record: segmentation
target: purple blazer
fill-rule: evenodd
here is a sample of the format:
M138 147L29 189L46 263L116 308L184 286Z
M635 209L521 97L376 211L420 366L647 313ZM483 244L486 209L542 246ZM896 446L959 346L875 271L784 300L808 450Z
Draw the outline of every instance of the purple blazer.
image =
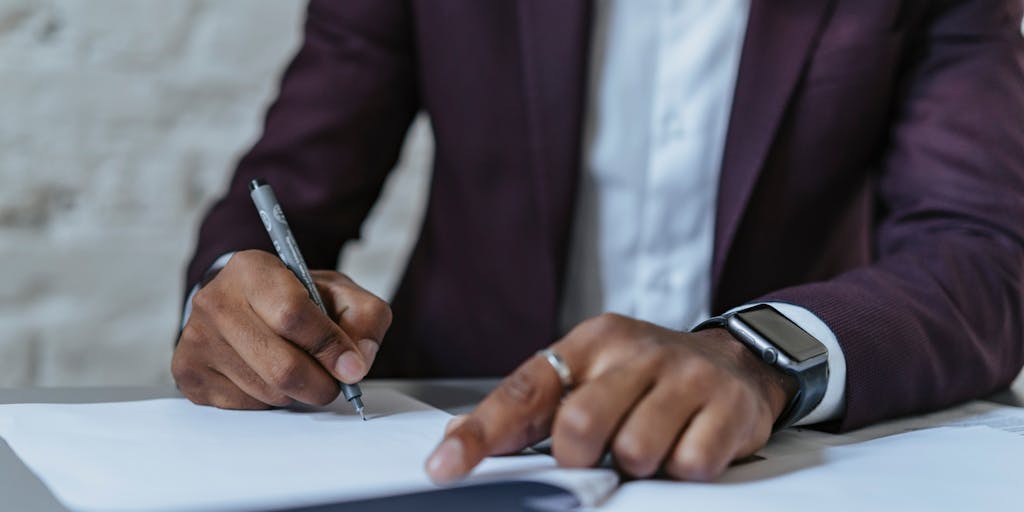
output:
M892 416L928 410L987 394L1010 383L1024 364L1024 52L1020 0L753 0L730 121L717 205L711 301L716 312L754 300L790 301L816 313L836 334L848 361L846 408L840 428L850 428ZM357 235L396 159L407 128L418 110L430 114L436 143L433 177L423 229L393 303L394 321L371 376L498 376L555 340L580 158L591 4L583 0L311 0L303 46L283 77L279 96L268 112L263 137L241 161L227 193L206 216L186 281L191 288L218 255L230 251L271 247L249 200L246 182L259 175L275 187L311 267L334 268L342 245Z

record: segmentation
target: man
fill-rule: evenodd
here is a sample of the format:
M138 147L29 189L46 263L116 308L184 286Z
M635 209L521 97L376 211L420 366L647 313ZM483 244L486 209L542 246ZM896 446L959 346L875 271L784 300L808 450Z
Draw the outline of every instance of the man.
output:
M775 429L799 422L846 430L889 417L935 409L992 392L1013 380L1024 363L1024 47L1019 0L840 0L518 1L311 1L304 44L287 72L260 141L240 163L227 195L208 213L187 279L195 293L172 365L182 393L198 403L237 409L328 402L338 396L338 384L372 376L416 377L510 375L472 414L453 422L426 469L438 481L457 479L488 454L516 451L551 434L555 458L564 466L592 466L607 448L624 472L641 478L662 471L678 479L713 479L733 460L758 450ZM353 239L395 161L409 122L420 109L431 117L436 144L433 180L424 227L391 308L336 271L322 270L314 275L334 318L323 316L294 277L273 255L247 195L247 181L260 176L275 187L311 268L333 269L343 242ZM698 321L731 310L727 316L688 331Z

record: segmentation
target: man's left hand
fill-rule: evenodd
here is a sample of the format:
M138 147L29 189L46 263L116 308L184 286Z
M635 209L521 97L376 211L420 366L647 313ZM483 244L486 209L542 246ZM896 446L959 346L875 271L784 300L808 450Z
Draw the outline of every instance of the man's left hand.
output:
M551 347L571 370L573 390L563 398L563 386L551 364L542 356L532 357L511 374L470 414L453 420L440 444L428 460L425 468L432 479L444 483L464 476L486 456L517 452L551 435L553 455L561 467L588 467L597 464L608 450L621 471L633 477L648 477L661 470L675 479L705 481L718 477L732 461L754 453L768 441L774 423L797 390L796 380L761 361L756 355L721 328L692 333L675 331L610 313L585 321Z

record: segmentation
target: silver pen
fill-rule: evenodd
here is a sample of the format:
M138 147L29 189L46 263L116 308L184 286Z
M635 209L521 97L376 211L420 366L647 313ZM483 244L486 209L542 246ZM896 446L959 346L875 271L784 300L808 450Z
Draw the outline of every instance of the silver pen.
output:
M271 187L260 179L255 179L250 182L250 194L277 253L287 268L295 274L307 289L310 297L325 315L329 315L326 309L295 240L281 208ZM348 384L341 382L341 389L346 399L355 409L362 419L366 420L364 413L364 405L361 399L362 393L358 384Z

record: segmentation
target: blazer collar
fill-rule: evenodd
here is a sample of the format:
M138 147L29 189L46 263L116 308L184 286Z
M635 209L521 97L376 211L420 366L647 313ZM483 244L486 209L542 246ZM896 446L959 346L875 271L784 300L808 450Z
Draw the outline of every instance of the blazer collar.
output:
M583 111L586 100L586 81L591 18L591 2L587 0L521 0L517 3L523 80L529 129L530 170L539 217L539 227L545 241L546 260L552 263L550 268L536 270L548 273L553 286L551 299L557 303L561 294L568 249L580 163Z
M727 256L754 186L769 154L772 144L822 28L832 11L834 0L752 0L723 158L717 203L714 251L712 267L712 290L718 289Z

